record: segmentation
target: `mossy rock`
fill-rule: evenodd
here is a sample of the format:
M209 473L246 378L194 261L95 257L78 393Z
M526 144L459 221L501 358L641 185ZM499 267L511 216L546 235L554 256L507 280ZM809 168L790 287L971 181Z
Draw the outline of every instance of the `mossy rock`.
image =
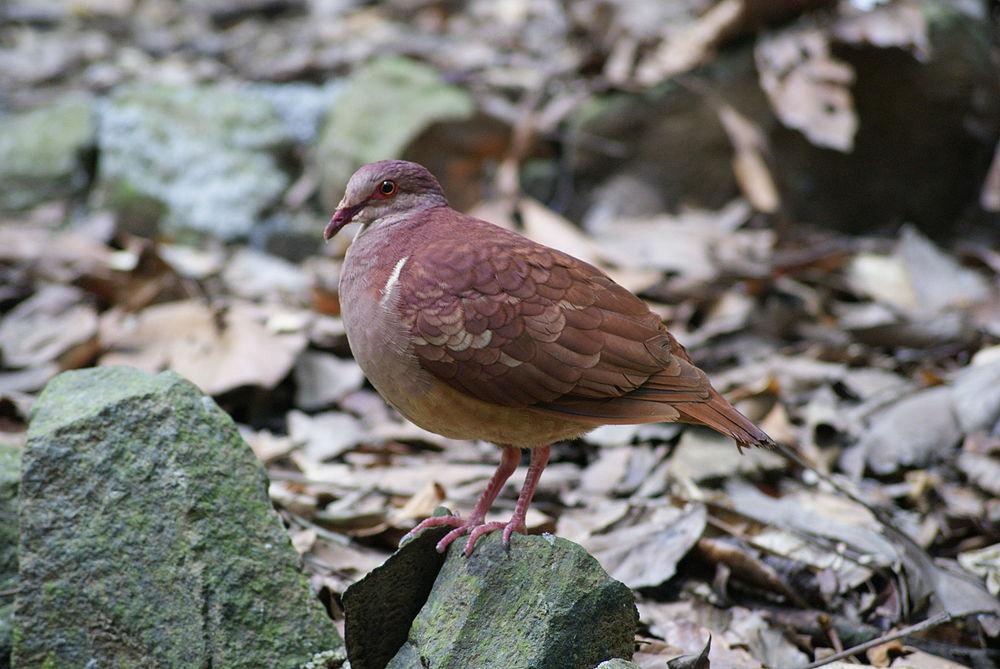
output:
M155 376L122 366L65 372L49 383L33 409L25 452L21 488L20 589L15 608L14 664L19 667L83 667L94 661L102 667L298 667L316 654L343 645L319 601L311 594L298 557L266 494L266 475L227 414L189 382L169 371Z
M332 207L338 202L350 177L357 168L367 163L385 159L400 158L408 145L424 131L437 122L471 119L475 109L474 102L468 93L445 82L435 69L410 59L399 57L386 57L374 61L356 71L348 81L339 102L329 111L314 159L322 176L321 191L326 206Z
M79 191L87 182L82 156L93 145L96 128L96 117L92 101L85 99L68 99L46 108L0 117L0 210L18 210L28 208L51 199L69 196Z
M17 588L18 580L17 546L18 540L18 492L20 476L21 448L12 445L0 444L0 591L8 592ZM0 594L0 667L8 666L12 643L13 597Z
M433 549L443 531L428 532L402 548L383 565L347 591L344 597L349 658L353 669L421 669L429 666L438 669L591 669L604 660L631 658L638 617L630 589L608 576L593 557L577 544L551 536L514 535L509 550L503 547L499 531L481 539L470 557L463 556L464 540L454 543L443 562Z
M98 140L101 154L95 203L123 212L129 226L147 234L158 228L170 233L194 230L227 239L247 236L264 212L275 205L290 181L280 166L281 154L294 140L272 102L254 91L217 85L195 87L136 85L120 89L102 106Z

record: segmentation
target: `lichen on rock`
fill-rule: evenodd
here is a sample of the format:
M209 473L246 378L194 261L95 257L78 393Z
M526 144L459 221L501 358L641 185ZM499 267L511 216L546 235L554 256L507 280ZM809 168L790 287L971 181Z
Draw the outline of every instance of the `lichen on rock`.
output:
M318 653L343 645L321 605L311 594L297 556L266 494L266 475L228 416L193 385L171 371L153 375L121 366L66 372L50 382L34 407L25 452L21 487L20 592L16 601L14 663L19 667L81 666L96 658L101 666L240 667L297 667Z
M274 205L290 181L278 163L281 150L293 142L289 129L271 102L253 91L220 86L174 87L159 85L138 85L121 89L109 98L101 108L99 134L100 158L98 202L126 212L126 216L163 220L143 221L142 225L160 225L168 231L193 230L230 239L247 235L265 210Z

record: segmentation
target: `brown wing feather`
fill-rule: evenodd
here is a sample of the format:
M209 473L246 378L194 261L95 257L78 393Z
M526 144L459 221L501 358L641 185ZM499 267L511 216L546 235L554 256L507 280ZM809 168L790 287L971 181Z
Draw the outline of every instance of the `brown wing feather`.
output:
M399 283L398 309L413 338L413 350L421 366L449 385L483 401L568 416L592 424L685 420L707 424L737 438L742 443L752 443L760 437L732 430L723 420L733 414L752 428L752 424L722 399L647 305L591 265L471 217L459 217L459 228L446 237L427 240L410 255Z

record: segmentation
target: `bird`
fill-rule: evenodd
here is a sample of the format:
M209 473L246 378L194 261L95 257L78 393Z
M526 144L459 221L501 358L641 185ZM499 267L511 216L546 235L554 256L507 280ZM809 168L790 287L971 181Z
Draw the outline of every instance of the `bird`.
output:
M469 557L481 536L501 529L503 545L509 547L512 533L524 533L526 514L554 443L577 438L602 425L680 421L707 426L735 440L738 447L774 447L772 439L724 399L649 306L592 264L450 207L439 181L423 165L401 160L384 160L359 167L346 185L345 193L322 235L327 242L349 222L359 224L340 271L339 290L341 313L351 352L375 390L407 419L425 429L449 438L485 440L501 447L500 463L469 516L447 515L423 519L400 544L428 528L442 526L453 528L435 545L439 553L466 534L465 555ZM529 468L509 522L485 522L486 514L521 461L522 448L530 451Z

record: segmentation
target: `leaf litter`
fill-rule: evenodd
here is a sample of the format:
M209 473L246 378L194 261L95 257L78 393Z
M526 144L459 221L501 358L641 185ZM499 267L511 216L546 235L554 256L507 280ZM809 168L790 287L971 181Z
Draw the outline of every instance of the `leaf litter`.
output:
M940 613L934 626L855 654L867 664L834 661L826 666L977 667L996 662L1000 529L1000 262L992 249L943 245L908 225L894 237L790 234L783 225L784 193L760 117L726 99L712 99L737 189L713 207L685 205L668 213L655 196L634 214L609 208L580 228L559 204L486 179L464 164L448 168L481 194L479 208L493 220L592 262L647 299L729 399L800 455L798 464L770 452L737 453L730 442L701 430L670 425L608 427L556 449L527 522L530 532L554 531L587 547L610 573L634 588L641 617L635 662L643 667L799 667ZM171 368L188 377L230 411L272 478L269 491L320 595L337 616L344 591L384 561L411 527L443 504L467 513L497 464L495 447L441 438L405 422L366 385L348 347L335 292L345 241L320 249L315 176L303 173L282 202L316 220L316 244L299 263L251 246L144 239L101 210L61 229L65 202L0 220L0 439L20 442L33 396L58 371L94 364L128 364L152 371ZM587 1L530 12L526 3L480 3L465 15L445 6L395 8L441 30L413 44L414 55L474 79L478 104L540 136L564 141L562 120L603 81L580 75L593 70L621 89L643 91L667 78L698 90L685 75L711 64L730 43L747 41L763 100L778 123L817 146L844 153L856 146L864 119L853 94L858 75L841 46L905 50L922 63L932 56L926 14L916 2L839 2L799 16L803 3L710 2L630 3ZM319 30L298 31L308 48L283 63L282 77L324 68L348 68L401 39L403 25L374 6ZM1000 209L999 147L979 194L986 211ZM233 68L252 79L275 75L236 56L242 47L220 42ZM525 466L503 488L492 520L510 515ZM506 93L545 90L539 109L523 115ZM519 168L536 157L500 155L494 147L478 159ZM581 32L593 37L585 50L572 36ZM599 145L610 157L621 149L612 142ZM324 44L351 44L350 52L330 50Z

